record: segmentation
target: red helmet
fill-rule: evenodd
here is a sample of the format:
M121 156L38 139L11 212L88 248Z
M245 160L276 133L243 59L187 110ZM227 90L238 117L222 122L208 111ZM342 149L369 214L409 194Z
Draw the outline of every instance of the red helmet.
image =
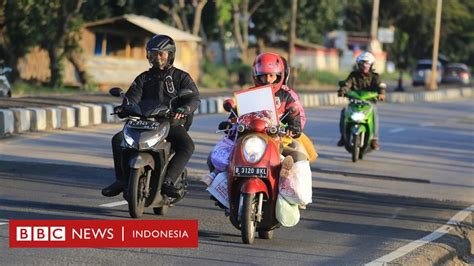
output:
M255 60L253 64L253 76L255 86L267 85L260 82L259 76L266 74L276 74L277 78L275 82L272 83L272 89L274 93L280 89L283 83L283 76L285 69L284 62L282 58L278 55L273 53L263 53L258 55Z

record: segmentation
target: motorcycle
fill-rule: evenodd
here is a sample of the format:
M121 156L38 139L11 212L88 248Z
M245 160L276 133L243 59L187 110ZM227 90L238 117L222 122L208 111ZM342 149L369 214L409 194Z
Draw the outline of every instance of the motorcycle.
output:
M132 218L138 218L142 216L145 207L152 207L155 214L162 215L166 215L170 207L182 199L187 194L187 185L186 181L187 171L185 169L178 180L180 183L182 196L178 198L171 198L161 192L162 185L168 164L174 154L170 143L166 141L171 125L177 124L181 125L183 120L173 120L172 104L177 98L187 97L193 93L191 90L182 90L178 96L172 98L169 105L161 105L157 106L153 101L142 101L137 104L131 102L125 95L122 89L118 88L112 88L109 92L112 96L123 97L126 104L122 106L124 114L127 114L125 124L122 132L123 136L121 147L123 151L122 166L124 175L128 177L128 185L124 190L124 197L128 202L129 213ZM118 115L117 110L111 115Z
M251 112L240 116L236 115L234 102L228 99L224 103L224 109L234 114L238 118L233 127L236 140L234 150L227 168L228 180L229 209L225 211L233 226L240 230L243 243L252 244L255 238L255 233L258 232L259 237L263 239L272 239L274 230L281 225L275 217L275 208L279 190L278 185L281 166L281 155L282 144L286 131L285 125L275 125L271 123L269 111L265 110ZM286 111L280 122L288 115L297 115L297 108L293 106Z
M7 78L6 74L12 71L12 69L8 67L4 67L2 71L0 73L0 97L11 97L12 95L11 90L11 86Z
M365 154L372 150L370 144L374 135L374 122L373 107L371 101L377 100L378 96L378 92L356 90L352 90L343 95L349 99L349 103L345 111L343 130L343 136L345 143L345 149L352 154L352 161L355 162L359 159L363 159Z

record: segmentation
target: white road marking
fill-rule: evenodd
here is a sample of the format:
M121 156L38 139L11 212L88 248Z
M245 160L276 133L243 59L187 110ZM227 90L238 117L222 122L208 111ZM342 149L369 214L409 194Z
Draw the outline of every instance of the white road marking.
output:
M104 204L99 205L99 206L104 207L114 207L122 205L124 205L128 204L127 201L124 200L124 201L115 202Z
M414 241L396 250L391 253L381 257L373 261L366 264L366 265L371 266L388 265L388 263L398 258L403 256L417 248L423 245L431 242L441 237L456 227L452 225L456 225L463 221L464 219L474 211L474 205L472 205L459 212L450 219L447 223L430 234L420 239Z
M433 126L436 124L432 122L425 122L420 124L421 127L426 127Z
M397 128L389 130L390 133L396 133L400 132L405 131L405 128L401 127L400 127L398 128Z

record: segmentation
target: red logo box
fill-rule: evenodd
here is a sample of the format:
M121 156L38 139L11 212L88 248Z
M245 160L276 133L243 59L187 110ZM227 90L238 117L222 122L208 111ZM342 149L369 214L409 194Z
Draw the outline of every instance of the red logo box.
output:
M105 247L121 247L144 248L148 247L159 248L198 248L198 220L9 220L10 248L44 248Z

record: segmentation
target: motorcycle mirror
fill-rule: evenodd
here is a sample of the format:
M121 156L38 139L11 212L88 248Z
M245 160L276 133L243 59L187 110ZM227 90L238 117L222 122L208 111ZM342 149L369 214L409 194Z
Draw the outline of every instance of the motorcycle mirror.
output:
M299 112L298 108L294 105L290 105L288 109L287 108L287 112L292 116L295 116L299 114Z
M183 89L179 92L178 97L182 98L191 97L193 94L194 96L194 91L193 91L190 89Z
M235 109L235 104L233 100L231 99L226 99L223 104L223 108L228 112L230 112Z
M110 95L117 97L119 97L124 93L122 89L118 87L114 87L109 90Z

